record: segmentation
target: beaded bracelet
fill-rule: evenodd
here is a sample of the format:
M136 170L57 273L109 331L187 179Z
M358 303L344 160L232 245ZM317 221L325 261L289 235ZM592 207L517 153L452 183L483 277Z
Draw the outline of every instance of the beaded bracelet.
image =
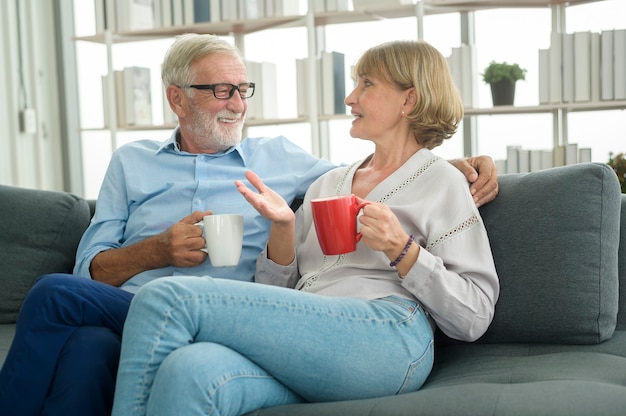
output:
M410 235L409 239L406 245L403 250L397 258L393 261L389 263L390 267L395 267L404 257L407 253L409 249L414 241L414 235Z

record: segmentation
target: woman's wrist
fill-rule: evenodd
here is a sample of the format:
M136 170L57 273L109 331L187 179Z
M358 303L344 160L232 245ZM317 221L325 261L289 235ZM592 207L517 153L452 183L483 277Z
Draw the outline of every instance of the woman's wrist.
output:
M396 267L402 260L405 257L414 241L414 235L410 235L407 241L400 254L393 260L389 263L390 268L391 267Z

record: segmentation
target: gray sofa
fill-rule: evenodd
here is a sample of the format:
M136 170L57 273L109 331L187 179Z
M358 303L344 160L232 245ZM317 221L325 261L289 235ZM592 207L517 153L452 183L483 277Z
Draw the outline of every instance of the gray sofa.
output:
M605 164L588 163L557 168L526 174L500 175L500 194L495 201L481 208L501 281L501 293L494 320L487 333L476 343L457 342L437 333L435 367L421 391L397 396L354 401L293 405L257 410L250 415L487 415L626 415L626 221L620 222L626 215L626 195L621 195L615 173ZM22 298L39 274L71 270L76 245L89 220L90 212L87 202L67 194L0 187L0 355L3 361L14 330L14 323Z

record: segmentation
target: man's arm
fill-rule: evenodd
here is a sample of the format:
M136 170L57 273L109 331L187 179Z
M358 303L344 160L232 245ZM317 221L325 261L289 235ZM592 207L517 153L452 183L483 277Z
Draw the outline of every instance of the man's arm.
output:
M470 191L473 196L475 202L478 207L488 203L495 199L498 193L497 168L492 158L488 156L478 156L461 159L454 159L449 162L463 173L471 184Z
M194 224L210 213L197 211L186 217L162 233L126 247L109 249L98 253L93 259L90 265L90 272L93 279L115 286L119 286L135 275L144 271L170 266L183 267L194 267L205 261L207 254L200 250L205 244L201 228Z

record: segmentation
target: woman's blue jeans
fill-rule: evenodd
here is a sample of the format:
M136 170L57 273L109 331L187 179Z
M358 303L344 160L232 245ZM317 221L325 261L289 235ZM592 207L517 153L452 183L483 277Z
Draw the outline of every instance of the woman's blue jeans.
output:
M392 395L418 390L429 374L433 361L433 334L426 315L416 302L395 297L373 300L328 297L272 286L204 277L178 277L159 279L144 286L133 299L124 329L113 414L118 416L139 415L238 415L260 408L307 401L332 401Z

